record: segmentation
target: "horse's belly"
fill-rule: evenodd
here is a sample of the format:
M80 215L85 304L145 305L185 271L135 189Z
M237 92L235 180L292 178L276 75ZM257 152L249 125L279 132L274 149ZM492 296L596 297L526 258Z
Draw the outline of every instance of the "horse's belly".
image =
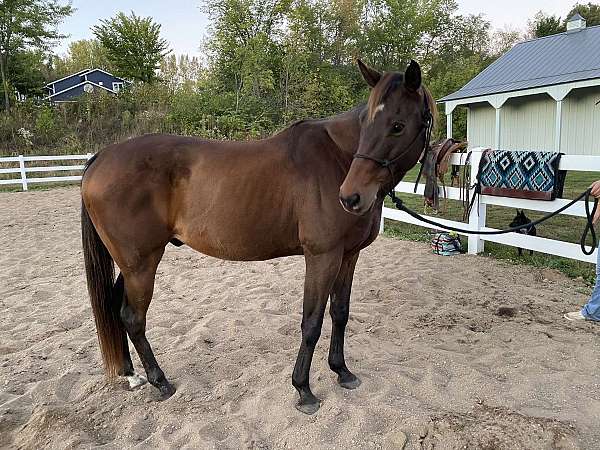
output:
M243 261L264 260L303 253L296 230L290 226L280 226L263 223L241 223L236 220L231 220L227 223L213 219L189 229L175 237L192 248L204 254L226 260Z

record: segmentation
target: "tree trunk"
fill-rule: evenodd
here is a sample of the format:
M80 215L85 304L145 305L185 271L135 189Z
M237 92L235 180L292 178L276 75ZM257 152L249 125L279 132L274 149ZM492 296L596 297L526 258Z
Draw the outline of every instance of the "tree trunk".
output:
M235 110L237 114L239 110L239 105L241 86L241 76L240 79L239 87L238 84L237 74L235 74L236 94L236 108Z
M285 77L284 98L284 110L286 119L287 121L288 115L288 110L289 88L289 76L290 78L289 69L289 61L287 62L285 66Z
M8 113L10 108L10 103L9 88L8 81L6 77L5 68L5 56L7 55L0 54L0 72L3 86L4 90L4 99L5 113Z

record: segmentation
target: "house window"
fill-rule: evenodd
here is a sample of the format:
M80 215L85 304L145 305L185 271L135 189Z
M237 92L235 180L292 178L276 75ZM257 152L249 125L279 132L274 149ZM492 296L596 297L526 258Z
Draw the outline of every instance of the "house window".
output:
M98 84L101 86L103 86L103 82L101 81L100 80Z
M122 82L114 82L112 83L113 89L113 91L118 92L123 88L124 83Z

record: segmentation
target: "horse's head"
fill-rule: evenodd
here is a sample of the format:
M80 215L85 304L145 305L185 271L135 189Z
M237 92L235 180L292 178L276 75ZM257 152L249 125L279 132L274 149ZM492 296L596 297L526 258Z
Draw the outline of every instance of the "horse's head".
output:
M418 161L428 141L436 110L434 102L430 94L421 84L421 70L418 64L412 61L404 74L395 72L382 74L367 66L359 60L358 65L365 80L372 88L367 107L361 117L361 128L358 149L347 175L340 189L340 202L346 211L359 215L364 214L370 210L379 194L385 192L394 186Z

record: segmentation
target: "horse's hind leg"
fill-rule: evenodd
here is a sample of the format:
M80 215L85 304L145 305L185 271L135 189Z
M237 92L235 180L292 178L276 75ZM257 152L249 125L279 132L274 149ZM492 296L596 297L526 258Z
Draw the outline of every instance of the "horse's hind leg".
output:
M306 267L306 274L304 290L302 329L302 340L292 376L292 383L300 395L300 400L296 407L299 411L309 414L315 413L320 408L320 402L311 391L309 383L309 373L315 347L320 336L324 313L329 294L340 267L342 253L341 249L329 253L315 256L305 253Z
M335 282L330 297L330 313L332 321L332 330L328 361L330 367L338 376L338 383L343 387L349 389L355 389L360 385L360 381L346 366L344 355L344 340L345 330L348 320L351 289L355 267L359 254L357 253L344 259Z
M133 376L134 370L132 361L127 340L127 334L128 333L124 332L122 341L123 353L123 361L119 372L119 376L127 376L125 377ZM113 297L115 302L118 302L118 308L120 309L124 300L124 282L123 275L119 274L114 285L113 290ZM125 329L124 323L122 328Z
M119 375L127 378L130 388L133 389L145 384L147 380L142 376L136 373L135 372L129 349L127 334L125 331L122 338L123 356L123 361ZM125 300L125 294L124 279L122 274L119 274L114 286L114 299L119 302L118 308L121 309ZM123 322L123 327L125 330L125 325Z
M121 309L121 316L129 337L134 345L146 372L148 381L159 390L164 398L169 398L176 390L167 380L156 360L151 347L145 335L146 327L146 315L153 293L156 270L164 250L159 251L147 258L132 271L124 272L125 296Z

